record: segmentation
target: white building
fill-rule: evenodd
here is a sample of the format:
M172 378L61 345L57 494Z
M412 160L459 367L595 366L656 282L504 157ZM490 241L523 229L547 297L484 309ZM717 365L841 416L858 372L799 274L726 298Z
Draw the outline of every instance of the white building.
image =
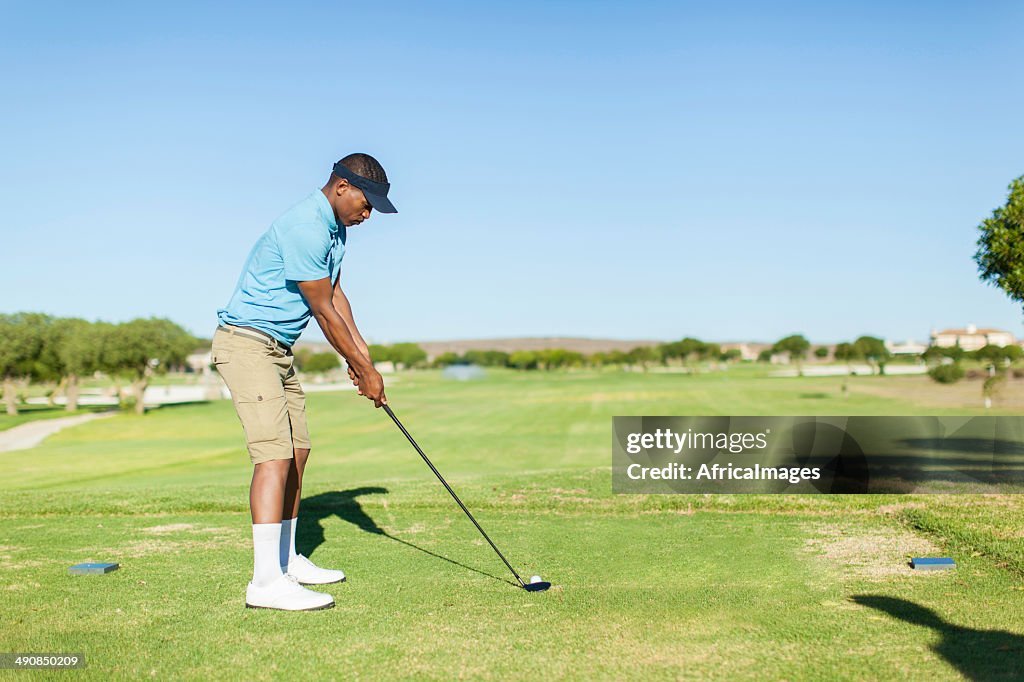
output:
M925 344L911 340L908 340L902 343L886 340L884 344L887 350L894 356L905 355L910 355L915 356L923 354L929 347Z
M978 328L970 323L966 328L958 329L948 329L940 331L932 330L931 335L931 344L938 347L953 347L959 345L964 351L975 351L987 345L1007 346L1015 344L1016 340L1013 334L1007 331L991 328Z

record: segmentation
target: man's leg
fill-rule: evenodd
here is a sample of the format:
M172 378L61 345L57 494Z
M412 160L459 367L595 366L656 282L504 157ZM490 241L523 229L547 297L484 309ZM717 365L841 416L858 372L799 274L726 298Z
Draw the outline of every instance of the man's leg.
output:
M254 560L253 583L259 586L268 585L283 574L279 559L281 536L282 506L285 496L287 479L292 465L290 459L277 459L255 464L250 491L250 502L253 530Z
M296 557L295 541L297 520L301 498L302 479L305 465L310 452L310 448L293 448L294 457L290 462L285 489L284 488L279 557L280 563L283 571L287 571L289 563Z
M287 460L291 465L288 471L287 482L284 492L282 515L283 520L294 518L298 515L300 503L303 472L310 452L310 448L294 448L294 459Z
M293 451L294 455L288 475L283 501L279 556L282 570L293 575L303 584L327 584L345 581L345 574L341 570L321 568L315 565L302 555L296 553L295 544L303 476L310 449L296 447Z

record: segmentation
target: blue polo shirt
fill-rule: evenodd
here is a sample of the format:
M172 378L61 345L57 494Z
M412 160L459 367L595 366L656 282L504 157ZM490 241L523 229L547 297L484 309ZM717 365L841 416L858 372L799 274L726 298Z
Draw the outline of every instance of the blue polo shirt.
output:
M265 332L288 346L292 346L307 325L312 313L296 283L329 277L332 285L337 282L345 249L346 227L337 225L331 205L324 194L318 189L276 219L257 241L250 252L230 301L216 312L220 323L254 328Z

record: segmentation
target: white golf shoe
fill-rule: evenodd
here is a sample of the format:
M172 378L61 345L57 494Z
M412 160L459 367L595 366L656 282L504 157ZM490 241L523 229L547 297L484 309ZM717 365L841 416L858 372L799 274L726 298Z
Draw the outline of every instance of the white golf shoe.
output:
M287 570L287 574L294 576L301 585L317 585L343 582L346 578L342 570L325 569L317 566L302 554L297 554L295 558L290 561Z
M284 574L266 586L257 586L250 582L246 592L246 608L260 608L296 611L307 611L331 608L335 606L334 600L331 595L307 589L301 586L293 575Z

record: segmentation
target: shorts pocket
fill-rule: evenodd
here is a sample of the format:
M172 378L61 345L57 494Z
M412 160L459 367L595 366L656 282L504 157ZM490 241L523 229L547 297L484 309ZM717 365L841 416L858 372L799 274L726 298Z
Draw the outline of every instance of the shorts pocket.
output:
M287 405L285 396L270 397L257 394L240 397L236 402L236 409L246 435L247 444L253 444L276 440L281 432L283 426L287 427Z

